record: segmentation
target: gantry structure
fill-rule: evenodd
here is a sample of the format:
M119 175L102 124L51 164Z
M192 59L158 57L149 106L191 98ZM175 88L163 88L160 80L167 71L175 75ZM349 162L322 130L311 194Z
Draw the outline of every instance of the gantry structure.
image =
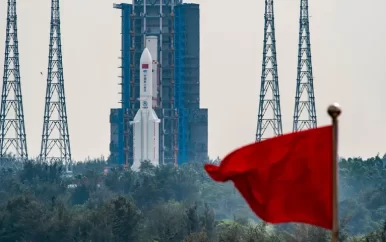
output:
M121 108L111 109L110 118L111 128L110 157L118 163L132 164L133 150L133 131L128 122L132 121L139 107L139 59L144 48L147 37L156 38L158 43L158 51L152 58L157 61L158 76L156 85L157 97L153 102L153 108L161 120L160 127L160 163L177 165L196 160L202 161L207 159L208 121L208 110L200 107L200 86L199 75L200 69L199 54L200 39L199 16L199 4L186 4L179 0L135 0L130 4L125 3L114 4L114 8L121 10L122 24L121 71Z

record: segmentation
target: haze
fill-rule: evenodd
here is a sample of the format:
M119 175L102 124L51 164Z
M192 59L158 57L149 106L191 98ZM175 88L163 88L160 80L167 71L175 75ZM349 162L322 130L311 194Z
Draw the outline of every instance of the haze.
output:
M339 102L342 107L340 142L340 155L369 157L386 151L386 130L383 123L386 119L386 110L383 105L386 101L384 80L386 75L385 61L386 19L384 13L386 2L382 0L373 0L367 3L357 0L310 0L311 42L318 125L329 124L330 120L326 113L327 106L333 102ZM201 106L209 109L209 154L211 158L221 157L239 146L254 141L255 137L261 70L264 18L264 1L248 0L239 1L199 0L201 12ZM120 59L120 11L111 7L115 0L61 0L61 18L65 87L71 144L73 159L80 160L109 154L109 109L119 106L119 91ZM40 150L48 58L50 11L50 0L18 0L18 25L21 78L29 156L37 156ZM297 60L299 0L275 0L275 16L279 80L284 132L290 132L292 128ZM0 54L4 54L7 1L0 1ZM4 64L4 57L0 57L0 66Z

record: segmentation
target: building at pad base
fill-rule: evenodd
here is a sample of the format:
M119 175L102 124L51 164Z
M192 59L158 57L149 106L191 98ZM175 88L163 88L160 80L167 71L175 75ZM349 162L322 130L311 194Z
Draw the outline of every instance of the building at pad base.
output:
M198 4L189 4L176 0L135 0L130 4L126 3L114 4L114 8L121 10L122 26L121 67L121 107L112 109L110 113L110 160L115 163L131 165L133 161L133 130L130 124L139 108L139 69L140 57L144 48L148 48L153 58L153 68L155 72L153 91L153 108L161 121L159 129L159 164L173 164L178 165L193 161L203 161L208 159L208 110L200 108L200 28L199 19L200 13Z

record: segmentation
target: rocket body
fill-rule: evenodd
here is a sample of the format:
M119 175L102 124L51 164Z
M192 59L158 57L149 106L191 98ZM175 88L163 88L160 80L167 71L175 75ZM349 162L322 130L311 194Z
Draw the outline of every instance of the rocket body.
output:
M131 169L138 172L141 162L146 160L151 162L155 166L159 166L159 126L160 120L157 116L153 108L153 61L149 50L145 47L140 59L140 107L133 120L130 124L133 125L133 164Z

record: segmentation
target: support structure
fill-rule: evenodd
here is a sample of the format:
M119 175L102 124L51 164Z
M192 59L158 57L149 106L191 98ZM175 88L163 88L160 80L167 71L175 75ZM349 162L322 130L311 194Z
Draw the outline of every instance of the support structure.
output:
M175 81L175 12L175 6L181 3L181 0L173 1L175 0L159 0L164 2L167 6L170 6L169 21L169 29L167 38L169 38L169 45L166 49L170 50L168 51L163 50L161 56L169 52L171 57L168 64L162 62L162 57L160 59L160 64L162 75L160 76L160 80L162 92L160 92L161 107L162 111L161 122L164 124L164 128L161 132L160 140L165 145L161 148L160 157L162 162L171 164L172 162L177 168L178 164L178 112L175 101L175 93L176 88ZM165 72L170 73L169 77ZM162 28L159 33L163 33ZM169 91L164 92L164 88ZM164 49L162 45L160 49Z
M187 151L188 139L189 135L187 110L185 107L185 98L184 82L186 78L184 73L185 69L184 61L185 51L185 47L186 43L185 38L186 33L185 32L184 13L183 8L176 8L175 15L175 55L175 94L174 92L176 108L178 111L178 157L179 163L183 163L187 162Z
M63 71L61 38L60 21L59 0L52 0L51 13L50 35L49 56L47 82L44 117L43 130L40 155L41 160L45 162L60 162L64 164L68 173L72 170L71 163L71 156L70 141L68 127L66 106L64 84Z
M270 137L275 136L282 135L282 124L279 89L277 65L276 50L275 28L274 21L274 0L265 0L265 13L264 40L263 53L262 70L261 81L260 98L258 114L256 141L258 142Z
M21 87L18 44L17 21L16 0L8 0L7 19L6 33L5 50L4 71L2 93L1 100L0 123L1 127L0 146L0 157L2 160L5 156L12 155L22 159L27 159L28 157L24 116Z
M300 0L300 18L299 23L300 27L299 30L298 61L297 74L296 87L295 104L293 122L293 131L299 131L304 129L317 128L317 119L316 115L315 102L312 67L310 36L309 20L308 7L308 0Z

